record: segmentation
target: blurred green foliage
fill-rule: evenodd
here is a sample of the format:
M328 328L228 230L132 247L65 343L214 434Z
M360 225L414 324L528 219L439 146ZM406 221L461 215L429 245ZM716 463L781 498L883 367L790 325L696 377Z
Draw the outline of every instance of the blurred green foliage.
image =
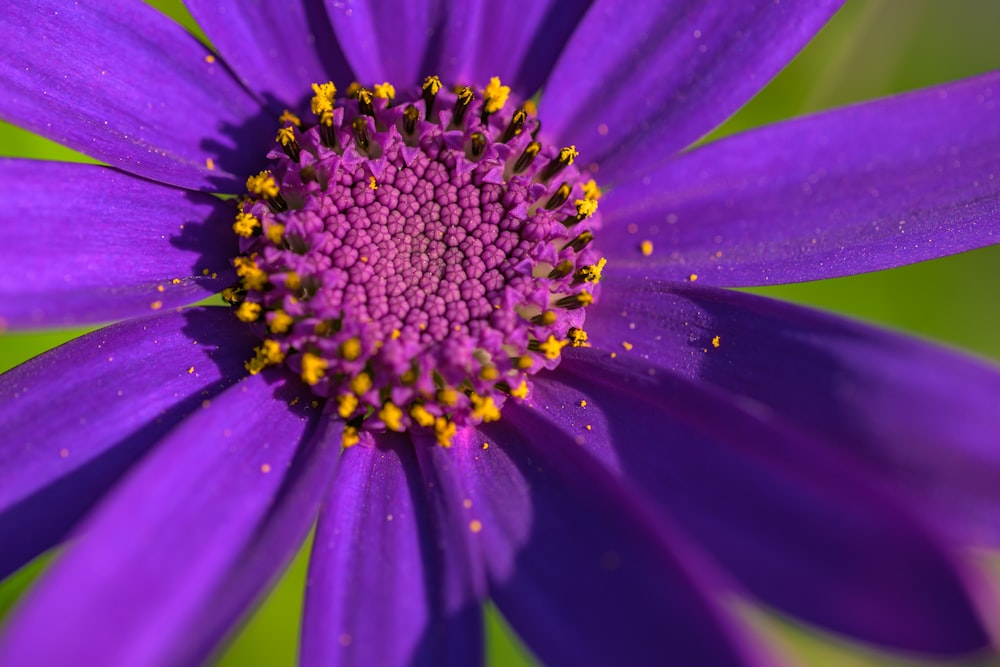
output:
M853 0L772 84L710 138L805 113L977 74L1000 66L996 28L1000 23L1000 3L995 0ZM1000 246L919 265L879 273L806 284L766 288L752 291L835 311L927 337L1000 361L1000 308L994 292L1000 281ZM294 662L303 589L306 575L307 552L304 548L286 575L219 660L222 665L290 665ZM807 664L853 667L914 664L839 643L752 610L746 615ZM0 335L0 370L9 368L82 332L65 331ZM2 154L46 159L83 160L83 156L0 122L0 150ZM493 609L488 614L488 640L491 665L531 664ZM0 585L0 618L4 615L43 567L35 562ZM179 1L160 0L151 2L203 38Z

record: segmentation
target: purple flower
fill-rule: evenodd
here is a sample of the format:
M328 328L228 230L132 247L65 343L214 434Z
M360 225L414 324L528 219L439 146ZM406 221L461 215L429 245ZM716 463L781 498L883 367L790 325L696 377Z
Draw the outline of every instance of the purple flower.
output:
M305 606L301 661L306 664L475 664L482 659L481 602L491 597L541 661L554 664L773 665L773 657L733 611L740 596L827 630L889 648L944 656L988 648L986 585L960 550L1000 539L1000 372L961 355L862 325L720 287L786 283L878 270L996 243L1000 236L1000 133L997 73L771 126L681 152L741 106L813 36L840 3L809 0L773 2L409 3L189 1L216 53L143 3L122 0L16 3L3 0L0 117L79 150L111 167L0 159L6 192L0 260L0 318L11 329L120 320L0 376L0 577L66 540L66 547L0 634L0 664L192 664L206 659L288 561L319 514ZM233 307L179 308L222 290Z

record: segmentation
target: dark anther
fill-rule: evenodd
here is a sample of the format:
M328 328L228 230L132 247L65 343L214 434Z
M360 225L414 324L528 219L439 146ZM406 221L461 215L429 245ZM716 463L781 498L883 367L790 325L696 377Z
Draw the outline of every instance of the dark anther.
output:
M374 116L373 99L373 95L372 91L366 88L361 88L357 94L359 113L365 115Z
M412 135L415 131L416 123L420 116L419 111L416 107L411 104L404 109L403 120L403 125L406 135Z
M569 184L564 181L545 204L545 208L549 210L554 210L565 204L571 193L571 188Z
M526 148L516 162L513 171L515 174L524 172L530 166L541 149L541 144L537 142L533 141Z
M273 212L277 213L285 211L288 209L287 202L280 193L275 196L267 198L266 201Z
M501 141L502 143L506 143L522 132L523 126L527 118L527 114L523 107L519 107L514 113L510 123L502 136Z
M481 156L486 148L487 142L485 135L480 132L472 133L471 140L471 156L477 158Z
M287 156L294 162L298 162L300 157L300 148L297 142L293 139L282 146L283 149Z
M562 261L553 268L548 275L548 279L559 279L568 275L573 271L574 265L572 261L567 259Z
M574 251L579 252L589 244L593 239L592 231L586 230L573 239L565 246L573 249Z
M593 296L588 292L580 292L580 293L569 295L557 300L555 305L566 310L574 310L588 305L593 302Z
M363 153L367 153L370 144L368 134L366 116L357 116L352 122L352 131L355 144L358 150Z
M422 85L422 98L425 104L425 109L426 119L430 121L436 96L442 85L441 80L436 76L427 76Z
M467 110L474 98L474 93L472 87L466 86L457 91L457 98L453 110L452 125L458 125L462 123Z
M548 163L537 176L541 182L545 182L552 178L563 170L566 166L570 165L578 154L574 147L560 149L559 155Z
M333 126L320 123L319 128L320 139L323 146L332 149L336 149L337 145L335 132Z

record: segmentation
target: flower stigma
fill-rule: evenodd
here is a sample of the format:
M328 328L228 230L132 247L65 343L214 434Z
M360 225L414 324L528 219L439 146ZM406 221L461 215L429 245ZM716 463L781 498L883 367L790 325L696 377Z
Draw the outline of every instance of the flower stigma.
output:
M525 401L533 373L557 366L564 347L587 345L583 310L593 301L605 262L591 245L600 223L598 186L577 163L576 146L543 145L539 138L541 125L528 104L515 105L509 88L494 76L485 87L456 86L449 90L433 75L411 90L384 82L368 88L353 83L341 98L332 82L312 85L311 124L288 112L281 116L269 169L250 176L232 228L239 238L240 254L233 260L240 282L224 293L238 319L253 325L263 340L245 366L252 375L273 364L288 366L345 421L343 445L356 444L362 431L430 429L440 445L449 446L458 427L498 420L505 400Z

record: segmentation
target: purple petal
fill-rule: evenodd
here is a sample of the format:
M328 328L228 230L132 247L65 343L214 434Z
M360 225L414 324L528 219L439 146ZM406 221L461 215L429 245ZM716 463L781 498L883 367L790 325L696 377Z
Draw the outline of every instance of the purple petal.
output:
M670 162L646 178L610 191L601 203L608 225L600 239L610 261L644 274L672 280L688 279L693 274L709 284L740 286L802 281L874 271L946 255L1000 242L1000 93L1000 71L984 76L775 125L701 147ZM651 240L655 252L649 258L640 254L640 243Z
M451 449L429 448L429 455L446 483L439 486L451 505L455 521L478 541L479 557L485 562L492 597L525 642L544 664L607 664L774 665L773 659L752 642L716 603L715 595L725 586L706 560L680 535L653 515L645 504L560 430L531 409L508 405L500 422L481 432L470 429L459 432Z
M201 28L242 82L260 98L287 107L293 107L310 93L311 83L332 80L345 83L350 81L351 73L333 34L322 0L299 0L279 3L256 0L252 2L233 0L186 0L185 4Z
M532 96L547 78L566 43L593 0L549 0L537 1L527 0L496 2L489 0L468 0L457 7L451 7L442 39L441 75L450 81L484 85L491 77L498 76L524 99Z
M252 355L253 340L243 326L224 308L204 308L116 324L71 341L0 376L0 545L0 579L59 541L125 469L180 420L244 373L243 362Z
M385 3L373 0L326 0L327 11L341 47L358 81L366 85L387 81L397 86L410 86L419 83L428 65L437 58L432 50L436 47L440 26L442 9L436 3L424 2Z
M273 137L273 119L258 117L259 105L233 78L224 65L183 28L144 3L121 0L82 0L68 4L59 0L40 0L29 7L12 0L1 0L0 5L0 31L5 41L4 57L0 61L0 117L126 171L178 186L201 189L236 191L253 167L261 162Z
M184 655L177 660L177 664L204 664L218 645L246 614L254 602L291 560L313 525L321 502L333 478L341 448L341 422L325 420L315 432L307 436L292 462L281 489L250 543L213 596L213 603L200 609L199 619L192 623L183 643Z
M582 161L599 164L601 187L615 186L647 172L718 125L761 89L807 43L839 7L840 0L786 0L782 2L716 2L709 0L641 0L607 0L596 2L578 27L545 86L541 106L546 132L580 149Z
M864 641L919 653L962 654L985 648L990 641L970 598L972 581L989 588L956 562L933 531L863 468L849 465L822 443L787 427L783 414L767 411L696 381L667 372L639 358L593 350L568 352L556 373L536 380L532 403L564 431L576 434L583 447L593 451L631 487L647 493L665 517L675 521L761 602L803 620Z
M231 226L233 206L214 197L164 186L100 166L0 158L0 177L10 190L0 216L5 241L0 245L0 324L15 328L86 324L148 314L155 310L183 305L221 290L236 280L229 258L238 252Z
M304 665L475 665L482 660L481 606L468 585L460 581L466 568L444 567L456 558L433 525L412 443L405 436L380 435L375 442L348 448L343 454L330 498L320 517L310 564L303 629L302 661Z
M957 532L964 542L1000 544L1000 452L997 447L1000 430L1000 375L997 368L933 345L785 303L736 292L622 276L606 271L600 303L589 309L587 327L595 346L619 350L622 340L634 345L630 353L671 371L712 385L760 408L781 415L784 422L823 442L840 455L854 458L880 476L884 483L917 498L920 506L936 513L946 528Z
M45 575L14 614L0 643L0 664L111 664L154 665L181 664L188 636L196 629L204 608L217 603L218 589L238 562L278 498L299 442L314 423L303 412L313 413L306 390L264 372L231 387L172 431L83 525L79 538ZM299 408L288 405L303 394Z

